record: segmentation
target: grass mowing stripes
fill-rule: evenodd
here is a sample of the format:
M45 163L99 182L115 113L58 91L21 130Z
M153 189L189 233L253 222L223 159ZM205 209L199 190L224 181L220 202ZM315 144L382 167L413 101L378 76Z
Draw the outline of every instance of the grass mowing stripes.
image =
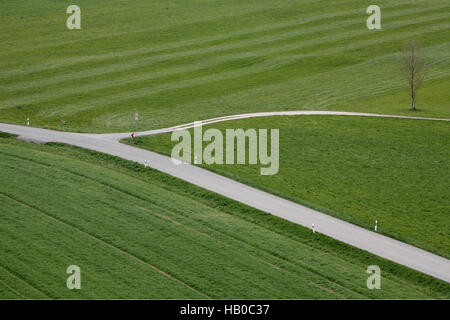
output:
M4 299L11 299L15 298L22 299L27 299L31 297L42 299L48 298L48 296L38 289L32 286L28 283L14 274L10 271L0 266L0 285L4 288L1 290Z
M248 52L247 47L253 45L263 44L262 50L268 44L285 39L292 40L296 36L306 36L307 40L312 40L318 35L326 35L311 43L321 43L325 40L332 40L329 33L336 29L339 31L353 31L350 35L363 34L358 28L357 34L354 32L355 26L359 26L361 21L359 15L346 13L345 16L353 16L357 18L349 20L338 21L332 24L307 27L302 25L319 19L301 20L302 23L296 22L297 25L289 25L289 29L282 33L266 34L266 32L259 35L258 33L249 31L251 38L227 39L228 41L233 40L231 43L214 41L211 46L205 48L201 46L205 39L199 39L176 45L169 45L155 48L153 47L136 50L115 52L109 55L105 54L82 57L78 59L69 59L62 66L67 67L69 63L73 64L98 60L104 60L108 58L115 58L116 64L105 64L109 69L104 70L110 72L114 70L113 66L118 69L128 66L129 69L136 69L136 66L129 65L130 62L138 63L142 66L151 65L159 61L166 61L172 59L180 58L208 53L214 53L226 51L235 52L233 49L239 49L239 51ZM54 68L58 66L58 62L49 66L36 65L35 68L20 69L3 72L3 77L16 73L20 74L24 74L28 76L32 73L37 77L50 67ZM399 25L411 25L409 13L417 13L416 9L412 10L405 10L399 11L389 17L404 20L399 23L392 23L392 27ZM434 13L431 18L435 20L446 15L439 12L442 8L439 7L421 11L425 18L414 20L415 24L421 20L426 21L431 19L425 16L430 12ZM141 57L136 59L117 61L117 58L125 57L136 56ZM74 80L73 71L64 75ZM87 75L89 75L89 65L83 65ZM296 43L295 46L305 47L305 43ZM178 47L185 47L182 50L171 52ZM303 27L297 30L291 28L299 25ZM336 21L340 14L333 14ZM233 34L226 34L225 37L231 38ZM348 35L342 35L343 39L348 38ZM152 54L161 52L157 55L146 56ZM214 40L208 38L208 43ZM325 17L329 20L331 15ZM236 34L244 33L241 31Z
M0 231L1 242L0 267L3 283L26 297L77 298L124 298L203 297L199 292L213 298L376 298L399 297L422 298L446 298L449 285L320 235L313 236L309 230L244 206L150 169L146 171L139 165L94 152L55 144L37 145L22 142L6 136L0 139L0 155L2 183L0 187L1 217ZM365 286L367 264L380 264L383 271L383 290L370 291ZM71 264L80 265L82 272L82 290L74 292L65 288L65 268ZM37 293L7 276L3 274L13 274L41 292ZM13 297L12 291L0 285L0 297ZM159 272L147 265L151 264L165 273Z
M429 54L428 82L419 93L431 98L421 99L419 108L424 115L449 117L448 108L435 98L435 88L444 85L449 76L448 57L448 6L438 1L419 1L409 4L399 1L381 1L383 30L374 32L367 30L365 8L360 2L346 0L332 6L323 1L277 2L215 2L191 1L171 4L118 2L113 6L102 7L103 1L92 3L81 1L83 30L74 32L65 30L64 15L58 14L62 6L48 0L42 2L35 12L28 11L27 2L18 4L3 4L6 15L4 32L0 35L8 44L0 56L4 64L0 71L0 121L21 123L29 116L33 125L57 128L62 118L66 120L67 130L104 132L132 130L135 110L140 112L140 128L146 129L166 126L233 113L292 109L327 109L408 114L409 101L404 82L398 73L396 54L405 40L414 37L423 38ZM25 26L18 27L18 12L30 15L32 30ZM364 100L380 98L391 100L389 105L365 105ZM32 35L44 31L46 35L38 43ZM102 15L116 18L111 26ZM15 32L5 32L16 24Z

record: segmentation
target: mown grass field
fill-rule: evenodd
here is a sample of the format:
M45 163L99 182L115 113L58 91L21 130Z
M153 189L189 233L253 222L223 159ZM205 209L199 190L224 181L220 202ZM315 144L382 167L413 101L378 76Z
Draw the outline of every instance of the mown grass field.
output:
M366 9L372 2L356 0L345 0L337 2L304 0L298 1L229 1L207 0L173 1L114 1L114 5L105 0L92 1L80 0L82 30L68 31L65 25L67 3L53 0L3 1L0 5L0 121L25 124L28 116L32 125L59 129L61 120L66 120L66 130L96 132L134 131L134 111L140 113L140 129L151 129L219 116L254 111L295 110L343 110L407 114L410 103L405 81L401 77L396 55L406 40L415 38L423 40L427 56L427 80L419 93L418 115L450 117L449 101L450 69L450 8L448 2L436 0L413 1L381 0L377 2L382 11L382 30L376 31L366 29Z
M150 169L145 169L140 165L82 149L55 144L39 145L22 142L3 134L0 137L0 208L0 299L31 298L246 298L328 298L332 299L357 298L448 298L450 285L318 234L313 235L310 230L247 207ZM382 271L382 290L370 290L366 288L366 267L372 264L379 265ZM76 264L81 268L81 290L70 291L66 287L66 267Z
M280 128L279 172L275 175L269 176L260 175L261 165L215 164L201 166L245 183L306 205L369 229L373 229L376 220L378 220L378 232L450 258L449 232L450 228L450 180L449 122L435 121L337 116L290 116L247 119L230 121L204 126L203 132L209 128L221 129L225 138L225 129L250 128ZM152 136L140 137L134 142L139 146L171 156L172 147L179 142L171 142L171 133ZM203 142L204 149L211 142ZM247 160L248 164L248 147L247 143Z

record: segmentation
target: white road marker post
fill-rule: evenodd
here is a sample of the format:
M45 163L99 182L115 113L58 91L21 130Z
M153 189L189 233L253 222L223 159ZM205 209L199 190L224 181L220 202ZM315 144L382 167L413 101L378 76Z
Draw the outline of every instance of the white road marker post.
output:
M375 223L375 227L374 228L375 232L377 232L377 225L378 221L376 219Z
M27 119L27 127L28 127L30 123L30 119L28 117Z
M196 156L195 155L194 164L197 164L198 162L198 157Z
M144 160L144 167L147 168L147 160Z
M315 233L315 226L313 222L312 224L312 229L314 235Z

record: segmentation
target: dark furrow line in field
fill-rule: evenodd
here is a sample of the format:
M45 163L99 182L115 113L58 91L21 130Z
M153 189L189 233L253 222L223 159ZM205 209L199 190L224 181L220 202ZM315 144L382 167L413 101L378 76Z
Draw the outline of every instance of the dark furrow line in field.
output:
M9 289L18 295L25 299L29 299L27 297L20 293L20 292L9 286L7 284L0 280L0 284L1 284Z
M153 205L161 208L161 206L151 199L143 197L136 195L125 189L122 189L111 184L94 178L66 168L53 166L52 168L64 172L68 172L76 176L81 177L87 180L92 181L102 186L107 187L118 192L139 200L145 202L151 203ZM18 158L28 162L37 163L43 165L48 165L44 162L38 161L35 159L31 159L15 154L11 154L7 152L1 151L1 153L9 156L12 158ZM57 153L50 153L67 159L76 160L94 167L100 167L100 166L74 158L69 157L61 155ZM131 178L136 179L140 181L145 183L149 183L148 181L142 180L119 171L113 170L118 174ZM183 198L187 198L191 201L198 202L194 200L184 195L183 194ZM169 190L158 185L158 189L163 190ZM39 153L46 154L46 152L42 151L36 151Z
M346 297L328 288L325 288L313 282L309 279L303 277L296 271L292 271L284 268L284 267L276 265L270 261L260 256L257 256L251 253L247 252L245 253L251 257L255 260L266 264L282 272L288 273L295 277L307 282L321 289L339 296L346 298ZM161 218L169 221L177 225L180 225L189 230L198 234L214 240L219 243L234 250L235 246L218 238L194 228L194 227L178 221L176 219L154 212L150 209L139 206L135 206ZM259 249L242 240L238 243L243 243L257 249ZM342 287L346 290L348 288ZM272 254L272 258L275 258Z
M24 161L29 162L39 167L42 167L48 169L52 168L52 166L47 164L43 162L37 161L33 159L25 158L25 157L14 154L11 154L2 150L0 150L0 155L2 155L13 159L16 158L17 158ZM13 169L16 168L11 166L12 170Z
M0 194L17 202L28 208L32 209L37 212L46 217L55 221L78 231L97 241L126 255L142 263L156 271L166 276L172 280L210 299L214 299L213 298L189 285L185 283L179 279L173 276L161 269L153 265L139 257L116 246L111 243L100 238L91 233L80 228L75 225L60 218L54 216L40 209L21 200L15 198L15 197L0 191Z
M254 249L259 250L269 255L272 259L279 260L295 268L301 268L309 272L314 275L322 278L345 290L352 292L356 294L365 296L367 297L364 293L356 291L348 287L344 284L340 282L336 279L328 276L305 264L299 263L296 261L292 261L287 257L279 255L265 248L258 246L258 244L253 244L237 237L217 229L215 229L212 225L200 223L203 227L207 227L218 233L223 235L237 242L248 246ZM311 249L319 252L323 254L330 255L329 253L319 250L304 243L300 242L301 244L306 246ZM284 267L278 266L290 273L298 271L290 271ZM333 257L346 263L348 261L342 260L335 256ZM236 216L230 215L234 218ZM248 221L241 219L246 222ZM263 228L269 230L271 229Z
M18 279L33 289L39 292L45 296L46 297L51 297L51 295L34 286L30 283L24 279L18 274L17 274L12 270L5 266L0 263L0 267L10 274L14 277ZM0 191L0 195L1 195L12 200L16 200L9 197L1 192Z
M343 289L358 295L367 296L361 292L355 291L341 283L330 277L328 277L308 266L303 264L298 264L275 254L269 250L262 248L255 244L254 245L244 240L214 228L213 226L197 221L189 220L195 225L199 225L204 228L205 226L214 232L222 235L235 242L263 252L273 259L280 260L289 265L300 268L311 273L312 274L326 280ZM192 231L207 237L232 248L235 247L230 243L228 243L212 235L203 232L191 225L188 225L179 221L172 217L168 217L154 212L150 209L139 206L135 206L149 212L162 218L170 221L175 224L180 225ZM269 260L247 253L255 259L263 262L292 275L320 287L320 285L316 284L305 278L297 271L286 269L285 267L274 264ZM189 219L181 212L179 213L184 217L182 218ZM333 293L341 297L342 295L333 291ZM233 217L233 215L223 212L226 215ZM330 289L320 288L329 291ZM248 223L248 221L241 219L243 221ZM310 249L315 249L309 246L308 246ZM324 253L320 249L319 252ZM157 206L163 209L161 206ZM301 243L306 246L308 245Z
M29 162L36 165L41 166L48 169L54 168L56 167L48 164L48 163L34 159L27 158L24 156L23 156L16 154L9 153L4 150L0 150L0 154L14 159L15 158L17 158L26 162ZM37 150L32 150L38 153L44 154L48 154L46 152ZM26 150L27 148L20 146L16 146L18 145L14 146L18 148L24 149Z
M189 225L178 221L174 218L163 215L152 210L141 206L136 205L136 207L141 209L151 214L159 217L162 219L167 220L177 225L180 225L185 228L200 235L204 236L213 240L227 247L234 249L235 246L218 238L206 233L199 230ZM328 288L324 288L308 279L301 276L298 272L289 270L281 266L276 265L269 260L265 259L260 256L256 256L248 252L245 253L254 259L254 260L262 262L282 272L288 273L295 277L312 284L328 292L332 291L331 292L336 295L346 298L346 297ZM257 248L242 240L238 243L243 243L249 245L250 247ZM277 257L272 256L273 258ZM348 288L343 287L344 289Z
M299 261L290 259L289 256L281 256L276 253L264 248L260 248L257 244L254 245L247 242L238 238L220 231L221 230L215 230L213 226L209 225L206 225L215 231L223 234L238 241L246 244L253 248L261 250L265 252L275 259L281 260L285 263L294 267L299 267L304 269L314 274L327 280L344 289L359 295L363 296L368 297L364 292L364 290L359 291L355 289L351 289L337 279L330 277L326 274L320 272L306 264L300 263ZM346 264L351 264L355 265L355 262L349 262L337 255L333 255L329 252L321 250L315 247L310 246L304 243L300 242L302 244L306 246L312 250L325 255L329 255L333 257L333 258ZM389 279L394 282L405 282L394 275L390 276L383 275L384 277ZM412 288L422 293L422 291L416 287L409 285ZM365 266L357 264L362 267ZM290 239L296 242L296 240Z
M125 189L122 189L111 184L94 178L80 173L66 168L57 166L51 166L44 162L34 159L30 159L16 154L12 154L4 151L0 151L0 155L1 154L8 156L12 158L18 158L24 161L38 164L50 168L54 170L58 170L62 172L67 172L90 181L92 181L102 186L107 187L118 192L142 201L151 203L153 205L157 206L157 203L150 199L138 196L134 194ZM77 160L86 164L91 165L95 167L101 167L94 164L85 161ZM64 156L60 156L69 159L74 160L75 158L66 157ZM40 153L45 154L47 152L42 151L36 151ZM116 171L116 173L123 174L123 173ZM128 177L132 176L124 175ZM140 181L144 181L139 179L138 179Z

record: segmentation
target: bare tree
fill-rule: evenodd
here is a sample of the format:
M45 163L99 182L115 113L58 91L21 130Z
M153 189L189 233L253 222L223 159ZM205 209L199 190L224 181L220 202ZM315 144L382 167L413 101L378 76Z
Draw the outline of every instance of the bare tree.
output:
M424 72L425 59L423 45L419 42L415 40L411 40L406 43L402 51L401 56L401 68L404 75L408 83L409 87L410 94L412 99L411 110L416 111L417 92L421 85L423 81L424 77Z

